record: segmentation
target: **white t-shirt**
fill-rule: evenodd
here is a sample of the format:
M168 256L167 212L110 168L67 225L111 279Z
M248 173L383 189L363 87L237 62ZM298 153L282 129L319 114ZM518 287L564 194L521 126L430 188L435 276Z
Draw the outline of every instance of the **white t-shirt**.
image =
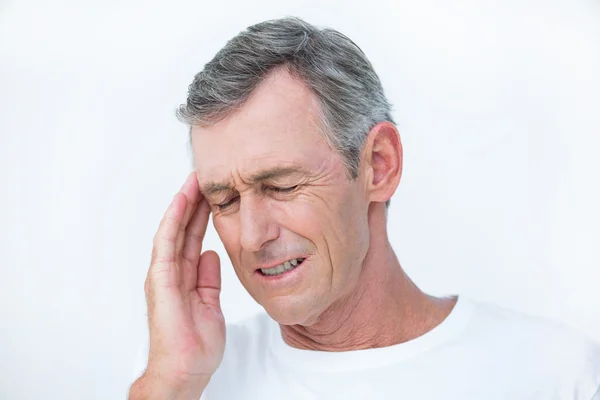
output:
M225 352L223 362L212 378L201 399L206 400L235 399L256 400L368 399L447 400L462 399L493 400L497 399L600 400L600 345L564 324L465 298L462 294L448 317L434 329L415 339L388 347L340 352L302 350L287 345L282 339L278 324L264 312L242 322L228 325ZM136 368L136 377L142 373L147 359L144 353Z

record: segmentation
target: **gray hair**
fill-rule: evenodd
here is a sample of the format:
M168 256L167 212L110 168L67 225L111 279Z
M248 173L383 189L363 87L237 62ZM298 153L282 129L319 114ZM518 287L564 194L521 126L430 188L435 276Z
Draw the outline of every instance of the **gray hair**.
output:
M380 80L366 56L359 47L346 36L332 29L320 29L298 18L289 17L280 19L265 21L249 27L230 40L226 44L193 80L189 87L187 102L177 109L176 114L180 121L190 125L210 125L223 119L242 106L257 86L273 68L283 66L290 74L303 80L318 98L322 134L330 146L342 155L350 178L355 179L359 173L360 154L368 133L373 126L382 121L394 122L391 115L391 106L385 96Z

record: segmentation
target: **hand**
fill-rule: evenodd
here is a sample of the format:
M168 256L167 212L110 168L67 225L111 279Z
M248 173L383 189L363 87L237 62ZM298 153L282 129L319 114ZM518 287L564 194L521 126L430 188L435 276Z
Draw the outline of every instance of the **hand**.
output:
M180 191L174 197L161 222L153 242L152 260L145 283L145 288L148 310L150 343L148 365L145 375L150 375L164 383L175 386L203 388L222 361L225 345L225 323L219 300L221 285L219 256L213 251L207 251L201 254L203 241L208 222L210 207L200 192L195 171L189 176Z

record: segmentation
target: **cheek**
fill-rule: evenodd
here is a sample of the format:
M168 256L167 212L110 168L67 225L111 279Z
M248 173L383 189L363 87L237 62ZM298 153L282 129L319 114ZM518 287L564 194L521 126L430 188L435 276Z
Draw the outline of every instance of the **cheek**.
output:
M213 225L223 245L237 277L244 286L245 276L239 268L242 264L241 247L239 244L239 233L234 219L217 217L213 219Z
M354 190L354 186L350 186L340 197L336 207L331 210L331 216L326 227L328 235L325 238L330 248L334 271L335 270L343 271L337 279L348 279L356 274L348 272L353 269L357 274L361 269L362 263L365 257L369 247L368 207L363 200L360 190Z
M273 217L283 226L288 230L309 240L318 245L321 237L324 235L331 218L331 211L324 202L317 198L309 196L302 196L290 202L285 203L281 203L277 210L273 209Z
M232 256L236 253L236 248L238 240L237 229L233 221L226 218L218 217L213 218L213 226L215 229L228 254L229 258L233 260Z
M336 191L316 193L312 195L306 195L286 204L279 210L282 223L288 230L309 240L315 245L320 256L328 263L333 262L333 269L339 263L344 264L348 262L346 257L356 250L357 240L357 234L363 230L356 226L356 211L360 212L357 202L348 199L348 191L339 190L339 185Z

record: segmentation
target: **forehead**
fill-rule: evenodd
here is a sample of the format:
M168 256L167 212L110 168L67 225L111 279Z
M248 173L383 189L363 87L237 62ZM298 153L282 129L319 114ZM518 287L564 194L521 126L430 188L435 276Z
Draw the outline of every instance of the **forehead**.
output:
M243 106L233 114L213 125L206 127L192 126L192 142L195 166L201 181L229 180L233 174L250 175L258 171L276 167L302 166L308 169L315 168L322 164L324 159L332 157L332 151L321 134L319 126L319 111L317 99L310 89L302 82L285 72L274 72L267 77L255 90Z

